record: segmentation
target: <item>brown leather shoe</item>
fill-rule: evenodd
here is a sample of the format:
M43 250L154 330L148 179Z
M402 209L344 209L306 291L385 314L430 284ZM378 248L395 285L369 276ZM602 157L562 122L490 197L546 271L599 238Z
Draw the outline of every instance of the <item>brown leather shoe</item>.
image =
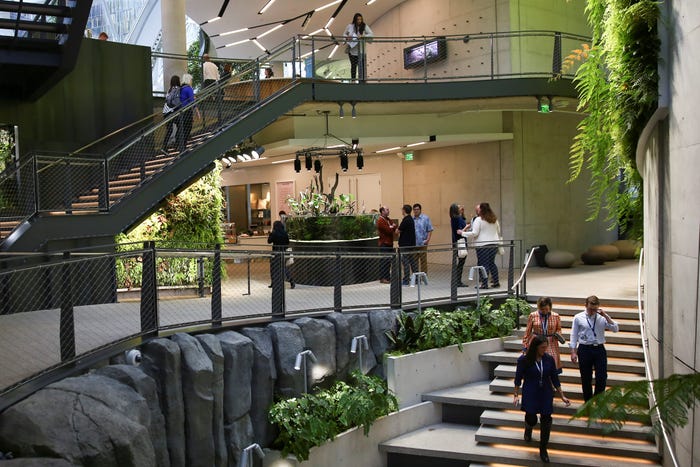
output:
M382 279L381 278L380 283L385 284L390 284L391 282L391 281L386 279Z

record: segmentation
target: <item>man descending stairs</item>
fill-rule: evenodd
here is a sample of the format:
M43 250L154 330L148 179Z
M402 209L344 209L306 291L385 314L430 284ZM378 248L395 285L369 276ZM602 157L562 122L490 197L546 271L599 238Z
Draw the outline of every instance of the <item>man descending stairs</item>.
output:
M513 406L513 393L516 361L521 353L523 332L527 316L521 318L521 329L505 340L503 351L480 354L480 360L490 364L495 379L432 392L423 396L423 400L442 404L443 423L424 428L383 443L380 448L386 452L389 467L406 467L421 466L440 467L484 464L543 465L539 455L539 425L534 429L531 443L524 440L524 413ZM604 434L601 425L588 426L586 419L569 419L583 403L583 397L578 367L571 362L569 344L573 315L583 310L583 298L577 304L554 299L554 310L561 315L562 328L567 344L561 346L563 369L560 379L563 390L573 403L567 408L556 398L549 448L550 465L567 466L616 466L660 465L660 457L648 422L627 423L620 431ZM610 303L604 301L602 307L619 325L619 333L606 333L606 346L608 357L608 387L645 378L641 335L635 303L627 302Z

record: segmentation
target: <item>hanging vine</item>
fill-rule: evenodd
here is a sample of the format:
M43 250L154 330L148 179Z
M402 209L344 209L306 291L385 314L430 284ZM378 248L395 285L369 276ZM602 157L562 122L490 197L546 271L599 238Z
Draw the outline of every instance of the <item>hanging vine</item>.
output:
M641 238L643 233L643 202L642 181L635 162L636 144L646 123L656 109L658 94L658 64L660 43L657 32L657 22L660 13L658 2L649 0L587 0L586 14L593 31L591 47L585 46L566 57L564 66L572 66L575 61L584 61L577 71L574 81L579 95L579 108L586 116L580 123L570 152L570 180L577 179L585 165L589 169L592 179L588 203L591 213L589 220L596 219L604 208L613 227L618 226L632 238Z

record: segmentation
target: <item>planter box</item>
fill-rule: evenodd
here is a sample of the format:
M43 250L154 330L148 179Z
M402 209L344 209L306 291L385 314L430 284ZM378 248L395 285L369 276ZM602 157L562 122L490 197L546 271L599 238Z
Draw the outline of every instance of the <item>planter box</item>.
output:
M457 345L424 351L407 355L387 357L385 365L388 385L389 389L394 392L399 401L399 407L403 408L420 403L422 394L436 390L488 379L489 375L489 363L479 361L479 357L481 353L503 350L503 338L495 338L463 344L463 352L460 352Z
M266 455L263 461L263 466L276 467L286 466L311 467L385 467L385 455L379 451L378 445L382 442L408 432L416 430L424 426L440 423L442 416L441 405L430 402L426 402L406 408L376 420L371 427L369 434L365 436L362 428L355 428L342 433L336 437L333 441L311 449L309 460L300 462L292 456L282 459L279 451L266 450Z

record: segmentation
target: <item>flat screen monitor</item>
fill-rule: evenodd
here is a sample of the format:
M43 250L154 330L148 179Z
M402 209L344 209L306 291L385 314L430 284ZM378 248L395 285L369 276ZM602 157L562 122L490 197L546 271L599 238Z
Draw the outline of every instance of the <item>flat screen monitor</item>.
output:
M423 65L443 60L446 58L446 41L444 37L439 37L404 48L404 68L407 69L419 67Z

